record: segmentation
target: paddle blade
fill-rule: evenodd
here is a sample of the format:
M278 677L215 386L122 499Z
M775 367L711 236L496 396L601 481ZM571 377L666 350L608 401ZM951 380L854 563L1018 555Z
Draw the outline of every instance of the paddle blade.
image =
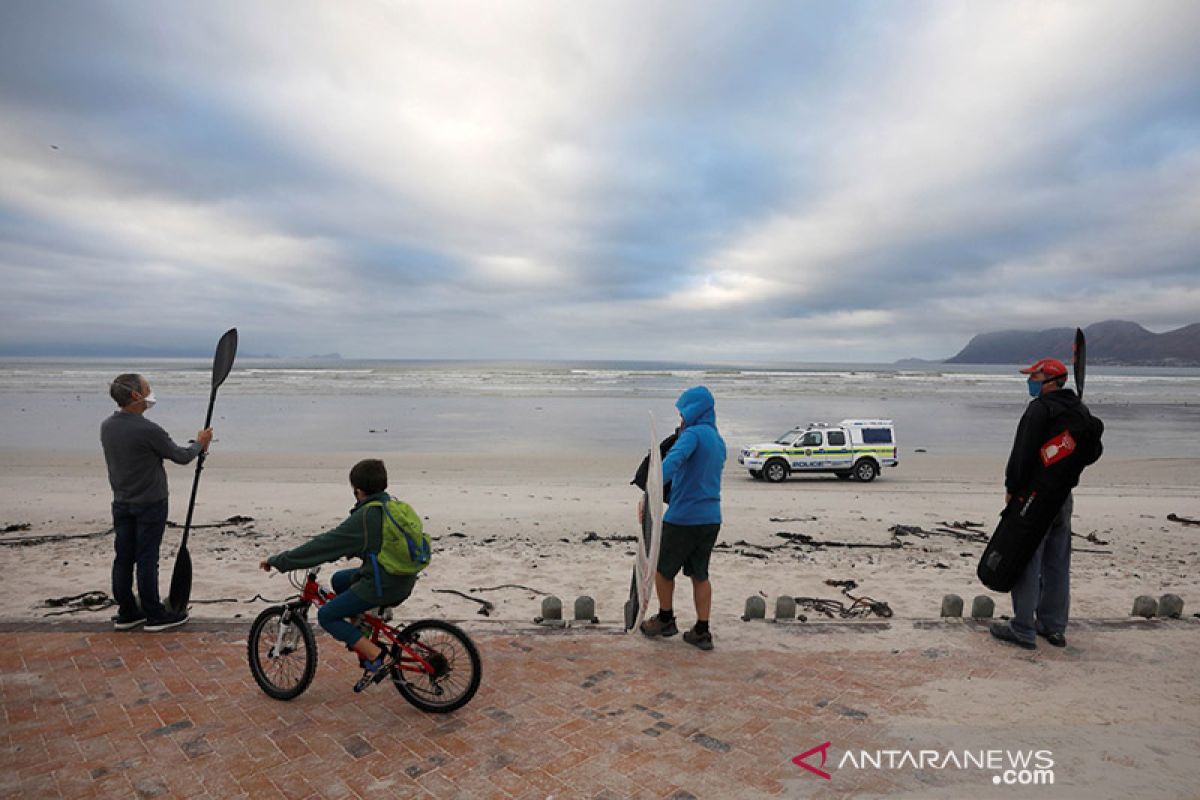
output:
M214 390L224 382L232 368L236 355L238 340L237 328L232 328L225 333L218 342L213 363L212 386Z
M1073 364L1074 378L1078 395L1082 397L1084 388L1086 373L1086 341L1082 329L1076 328L1073 350Z
M165 604L170 611L178 613L187 610L192 584L192 565L189 552L184 544L178 553L173 572L169 594Z

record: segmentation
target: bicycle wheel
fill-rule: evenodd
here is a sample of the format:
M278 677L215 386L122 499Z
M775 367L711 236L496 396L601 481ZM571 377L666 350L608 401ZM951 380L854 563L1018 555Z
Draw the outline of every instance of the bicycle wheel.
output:
M247 654L251 672L258 686L270 697L281 700L293 699L305 691L314 677L317 664L317 647L311 627L302 614L286 606L274 606L264 610L255 620L251 627L247 645Z
M480 684L482 667L479 652L465 632L451 623L431 619L412 623L401 631L400 638L433 668L432 673L393 669L392 678L395 686L404 699L422 711L437 713L446 713L462 707L474 696Z

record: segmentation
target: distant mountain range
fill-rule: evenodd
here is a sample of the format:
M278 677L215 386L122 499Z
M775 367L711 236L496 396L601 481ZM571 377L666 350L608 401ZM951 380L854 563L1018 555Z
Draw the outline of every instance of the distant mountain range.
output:
M1093 324L1084 328L1087 341L1087 359L1090 364L1136 366L1200 367L1200 322L1157 335L1134 322L1111 320ZM1070 364L1075 329L1064 327L1037 331L1001 331L976 335L960 352L944 362L961 364L1030 364L1042 357L1054 357Z

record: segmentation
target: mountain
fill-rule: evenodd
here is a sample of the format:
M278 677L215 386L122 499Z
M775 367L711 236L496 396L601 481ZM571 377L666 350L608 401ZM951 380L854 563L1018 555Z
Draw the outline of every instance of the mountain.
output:
M1110 365L1200 367L1200 322L1158 335L1133 322L1111 320L1093 324L1083 329L1087 338L1089 363ZM976 335L960 352L948 359L945 363L999 364L1029 364L1043 357L1054 357L1070 363L1075 329L1063 327L1037 331L1001 331Z

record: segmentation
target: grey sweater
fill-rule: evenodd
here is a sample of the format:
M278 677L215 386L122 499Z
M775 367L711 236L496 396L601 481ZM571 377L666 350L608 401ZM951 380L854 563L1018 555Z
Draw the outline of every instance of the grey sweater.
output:
M101 424L100 437L106 461L110 485L116 502L151 503L168 498L168 483L162 459L168 459L179 464L187 464L197 457L202 447L194 441L186 447L177 446L162 428L142 415L118 410Z

